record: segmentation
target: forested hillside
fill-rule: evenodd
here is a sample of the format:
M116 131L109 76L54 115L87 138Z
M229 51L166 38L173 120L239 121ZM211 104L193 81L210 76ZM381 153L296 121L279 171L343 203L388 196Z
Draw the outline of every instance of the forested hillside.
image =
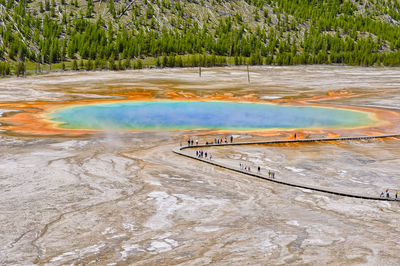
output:
M0 74L21 74L28 68L31 72L52 68L79 70L140 68L144 66L196 66L200 64L206 66L231 64L270 65L313 64L342 64L367 66L376 65L394 66L400 64L400 2L396 0L238 0L234 1L214 0L189 0L185 1L171 0L42 0L0 0Z

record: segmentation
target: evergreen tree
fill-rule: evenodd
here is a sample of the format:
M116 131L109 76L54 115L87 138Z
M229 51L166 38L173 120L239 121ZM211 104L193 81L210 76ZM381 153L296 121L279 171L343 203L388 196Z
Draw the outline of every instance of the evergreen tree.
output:
M87 0L87 4L86 15L87 18L91 18L92 17L93 9L94 9L93 0Z
M72 65L72 70L76 71L80 69L78 69L78 64L76 59L74 59Z
M124 70L123 63L122 65L122 60L120 59L119 58L118 63L117 70Z
M126 69L130 69L131 67L131 62L129 58L127 58L124 60L123 67Z
M115 19L116 17L115 5L114 0L109 0L109 11L113 18Z
M108 69L111 70L116 70L115 59L114 53L112 53L109 58L108 63Z

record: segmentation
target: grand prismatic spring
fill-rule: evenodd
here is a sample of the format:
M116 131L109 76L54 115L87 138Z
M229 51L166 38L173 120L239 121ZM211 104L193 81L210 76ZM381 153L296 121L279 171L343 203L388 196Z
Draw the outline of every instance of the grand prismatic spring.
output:
M148 130L205 129L248 130L306 128L332 128L337 127L344 128L366 126L372 125L374 121L368 113L356 111L317 107L284 106L269 104L232 102L206 102L184 101L144 101L140 102L129 102L71 107L60 110L50 115L51 119L60 123L62 128L85 129L103 129Z
M191 139L202 143L233 137L234 142L282 140L305 139L399 134L400 130L400 69L315 66L259 67L250 69L251 83L247 82L246 68L204 68L200 79L196 69L161 69L117 72L61 73L17 79L0 79L0 265L172 265L176 264L189 265L260 265L273 264L296 265L399 265L400 202L367 200L340 196L278 184L181 156L171 152ZM381 139L351 140L314 143L284 143L269 145L218 146L198 148L212 155L212 162L238 168L240 164L251 167L253 174L259 166L263 175L272 170L277 181L303 184L347 193L378 197L387 190L393 200L400 187L400 160L399 137ZM181 150L194 157L197 148Z

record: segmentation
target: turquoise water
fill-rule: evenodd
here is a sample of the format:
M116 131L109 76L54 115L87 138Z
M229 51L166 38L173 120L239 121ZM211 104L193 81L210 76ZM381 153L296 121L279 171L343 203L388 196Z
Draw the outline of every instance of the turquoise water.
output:
M278 128L284 129L299 128L344 128L364 126L372 124L374 120L369 117L367 113L349 110L304 106L287 106L259 103L213 102L183 101L137 101L135 102L125 102L102 104L87 105L64 108L50 115L51 120L60 122L60 127L74 129L152 130L195 129L255 130Z

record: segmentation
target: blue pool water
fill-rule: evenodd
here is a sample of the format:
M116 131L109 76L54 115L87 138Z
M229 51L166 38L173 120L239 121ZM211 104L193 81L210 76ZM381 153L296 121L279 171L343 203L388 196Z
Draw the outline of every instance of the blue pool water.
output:
M287 106L259 103L217 102L183 101L171 101L141 101L86 105L70 107L61 109L50 115L52 120L60 123L60 127L74 129L152 130L206 129L249 130L306 128L346 128L370 125L376 121L364 112L340 109L306 106Z

